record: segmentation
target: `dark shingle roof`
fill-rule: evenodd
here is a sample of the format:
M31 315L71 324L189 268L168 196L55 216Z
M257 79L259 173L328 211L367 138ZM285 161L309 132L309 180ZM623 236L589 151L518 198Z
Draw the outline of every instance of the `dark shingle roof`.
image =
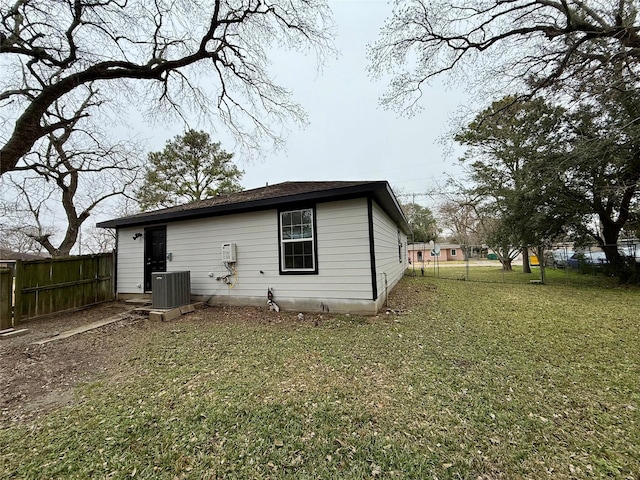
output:
M396 199L387 181L363 181L359 182L341 181L319 181L317 182L287 182L216 197L186 204L101 222L97 224L98 227L111 228L148 225L168 222L275 208L284 205L336 200L372 196L389 215L408 233L409 228Z
M46 257L36 254L25 253L15 252L11 250L0 248L0 260L13 260L11 261L20 260L26 261L29 260L41 260Z

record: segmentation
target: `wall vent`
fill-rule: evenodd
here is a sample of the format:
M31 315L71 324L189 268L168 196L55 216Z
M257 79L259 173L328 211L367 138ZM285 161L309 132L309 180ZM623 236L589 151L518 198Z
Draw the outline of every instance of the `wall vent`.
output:
M190 271L178 271L174 272L160 272L152 273L152 308L173 308L189 304L191 303L190 278Z

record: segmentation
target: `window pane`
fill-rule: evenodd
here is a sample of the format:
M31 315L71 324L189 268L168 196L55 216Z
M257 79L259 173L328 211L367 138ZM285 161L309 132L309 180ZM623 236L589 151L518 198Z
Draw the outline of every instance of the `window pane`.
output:
M285 269L314 269L314 264L313 245L311 241L305 241L303 242L288 242L283 244L284 266Z
M281 212L281 224L282 268L286 270L314 270L315 266L314 243L312 239L314 238L313 223L313 209L305 209L295 211Z

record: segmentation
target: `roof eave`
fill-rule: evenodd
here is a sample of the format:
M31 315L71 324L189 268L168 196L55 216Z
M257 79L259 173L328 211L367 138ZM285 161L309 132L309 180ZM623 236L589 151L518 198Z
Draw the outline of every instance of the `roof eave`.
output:
M97 223L96 227L105 228L114 228L144 226L161 223L186 220L269 209L288 204L309 202L340 200L362 196L374 195L383 208L400 226L403 232L408 234L410 230L408 223L387 181L376 181L352 186L334 188L264 199L253 200L229 204L224 204L178 211L151 213L147 215L120 218Z

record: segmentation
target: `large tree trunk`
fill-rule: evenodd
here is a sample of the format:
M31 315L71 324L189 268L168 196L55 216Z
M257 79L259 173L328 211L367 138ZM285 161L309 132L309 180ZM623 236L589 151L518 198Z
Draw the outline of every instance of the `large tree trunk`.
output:
M603 223L603 243L601 247L606 256L610 271L614 275L622 281L626 281L629 279L630 273L624 258L618 250L617 243L620 229L616 228L607 228Z
M506 251L502 251L497 255L499 255L499 259L502 265L502 270L505 271L509 271L509 272L513 270L512 263L512 259L509 255L507 249Z
M543 284L547 283L546 282L546 275L544 255L544 246L540 246L535 250L537 250L537 254L539 262L540 274L540 279Z
M522 249L523 272L528 274L532 273L529 261L529 251L527 246L524 246Z
M640 155L636 155L629 160L630 164L627 181L629 185L622 193L619 206L617 210L617 218L613 218L613 209L610 202L605 202L599 194L595 195L594 202L595 210L602 226L602 236L595 236L605 254L612 274L619 278L622 282L626 282L632 277L633 273L625 259L618 250L618 242L621 230L630 218L633 201L636 198L637 192L636 186L640 177Z
M597 239L608 261L610 272L624 282L628 280L631 274L624 258L619 251L617 244L622 226L625 222L628 214L628 207L619 216L618 221L614 220L605 212L599 212L599 217L602 227L602 236ZM619 217L625 216L624 221Z

